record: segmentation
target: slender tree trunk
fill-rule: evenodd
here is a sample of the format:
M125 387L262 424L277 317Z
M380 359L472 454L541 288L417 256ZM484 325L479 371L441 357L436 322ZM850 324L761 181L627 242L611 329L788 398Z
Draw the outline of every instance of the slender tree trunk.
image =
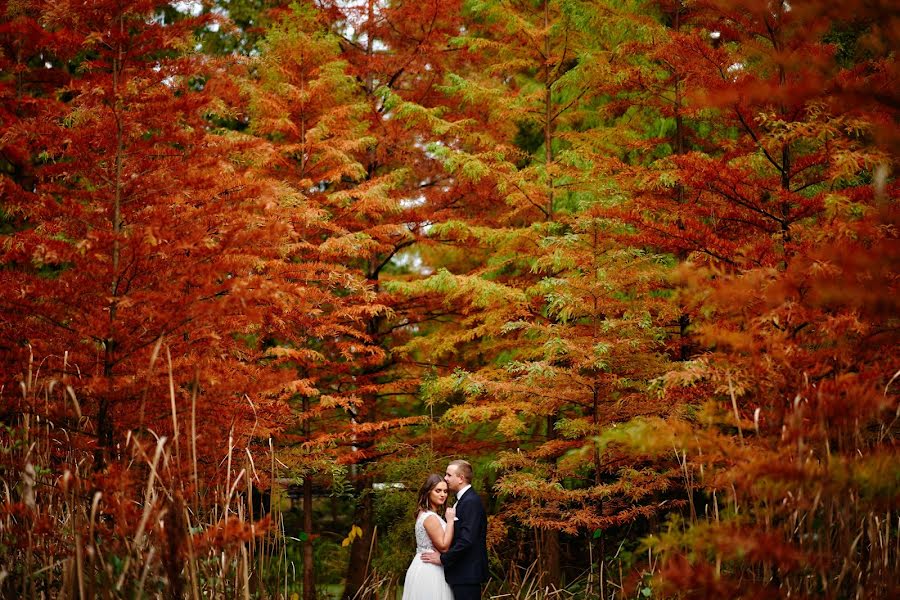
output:
M111 228L112 232L110 299L108 307L109 319L109 328L104 342L103 375L107 384L107 395L99 399L97 419L98 445L95 454L95 468L99 470L104 468L114 440L114 426L110 409L110 403L115 392L114 373L115 356L117 343L116 326L120 277L119 269L120 259L120 237L123 227L122 211L124 140L124 129L121 118L122 104L119 93L121 84L119 80L123 70L123 51L120 45L112 67L113 99L113 110L116 126L116 147L114 161L114 184ZM120 19L120 28L124 28L124 15Z
M303 596L304 600L315 600L317 596L316 592L312 532L312 516L313 506L312 479L309 475L303 479L303 490L304 531L306 534L303 547Z
M311 473L307 473L303 481L303 507L305 539L303 543L303 600L315 600L317 596L315 587L313 545L312 539L313 527L312 515L313 507L312 478ZM307 415L304 425L304 437L309 440L311 431L310 420ZM309 408L309 397L303 397L303 414L308 415Z
M358 593L369 584L370 569L375 540L374 509L372 487L373 477L364 464L361 469L357 466L358 471L354 480L355 494L358 499L353 521L361 530L362 534L352 542L345 589L342 597L346 600L365 597ZM358 423L368 423L375 422L377 418L377 396L373 394L365 394L355 418ZM384 322L383 317L376 317L368 322L367 331L376 340ZM357 449L371 448L373 442L369 440L355 442ZM377 282L378 273L370 273L371 278ZM382 370L387 365L383 364L376 368Z
M597 551L597 565L599 582L598 591L598 598L603 599L604 595L604 586L603 579L605 576L605 536L601 535ZM592 390L592 419L594 426L595 433L599 435L599 404L600 400L599 395L600 390L599 385L599 381L595 381ZM593 450L594 472L594 485L599 486L601 482L602 457L599 448L596 443ZM599 501L598 511L602 516L603 508L603 502L601 498ZM592 531L589 543L593 544L595 541Z
M545 62L544 69L544 128L545 166L547 182L546 217L548 221L554 220L554 189L552 171L552 165L554 160L553 149L553 118L551 66ZM545 588L549 587L559 589L561 579L559 530L542 529L538 531L539 541L539 563L541 586ZM548 415L546 423L546 436L549 441L555 437L555 415ZM545 30L549 27L550 15L550 2L544 2L544 22ZM545 56L549 58L551 51L551 41L548 33L545 38L544 50Z
M674 154L683 156L686 152L684 120L682 112L683 100L682 78L676 67L674 75L674 104L673 108L675 120ZM688 329L691 321L690 316L683 308L678 320L679 332L679 360L684 361L688 360L690 353L690 344ZM680 32L682 3L681 0L676 2L673 23L673 29L676 33ZM676 201L680 206L685 203L686 190L683 184L679 182L675 187ZM680 216L677 221L678 229L685 230L685 225ZM682 260L687 259L687 252L678 257Z
M554 191L551 170L553 159L553 125L552 102L552 84L549 64L545 62L544 67L545 103L544 110L544 120L545 169L547 181L547 194L546 221L552 221L554 217ZM544 21L545 31L549 26L549 2L544 2ZM551 48L550 38L548 33L545 38L545 56L549 59Z
M374 544L374 510L372 494L372 476L364 466L362 472L357 472L354 482L355 493L357 501L353 522L362 530L362 534L352 542L345 587L342 598L346 600L364 597L361 593L367 583ZM376 0L368 0L366 22L366 57L370 59L374 53L374 28L376 20L375 10ZM355 418L359 423L375 421L377 396L366 394ZM377 158L374 146L368 149L367 179L376 177L377 165ZM367 94L371 99L374 95L375 81L370 67L364 81ZM368 332L375 337L382 321L376 318L368 322ZM370 268L369 277L374 283L377 292L378 272ZM370 442L357 443L359 448L370 446Z
M374 549L374 507L372 491L373 478L369 470L364 467L358 471L354 481L355 493L357 500L353 521L361 530L362 534L352 541L345 588L342 596L344 600L362 599L364 595L360 593L369 582L371 555ZM368 393L364 398L356 417L359 422L373 422L376 417L376 397ZM370 441L356 442L359 450L372 446ZM369 329L378 327L378 323L373 321L369 325Z
M789 202L783 202L780 207L782 219L780 223L783 247L784 266L786 270L790 255L787 246L791 240L790 228L791 224L791 207ZM792 172L792 155L790 141L782 144L781 153L781 173L780 182L782 190L789 192L791 186ZM784 3L779 3L777 13L778 27L773 29L773 45L776 51L781 51L782 45L778 32L783 21ZM780 63L778 68L779 76L779 87L785 87L787 83L785 67ZM781 117L786 121L790 121L786 108L782 102L779 106Z
M541 569L540 574L542 588L560 589L561 585L561 560L560 531L553 529L544 529L539 531L541 543L540 564Z
M689 314L683 312L678 318L679 334L679 359L682 361L687 361L690 356L690 338L688 334L688 328L691 322Z
M360 592L366 587L369 576L369 569L373 547L374 534L373 513L373 499L371 490L372 477L368 472L364 472L357 480L355 485L358 501L354 516L354 522L362 531L361 536L355 539L351 545L349 565L346 579L346 583L342 597L345 600L360 599L364 597Z
M540 543L539 548L539 563L541 586L543 588L559 589L561 583L560 548L559 531L554 529L539 529L538 534ZM548 441L555 438L555 417L549 414L546 424Z

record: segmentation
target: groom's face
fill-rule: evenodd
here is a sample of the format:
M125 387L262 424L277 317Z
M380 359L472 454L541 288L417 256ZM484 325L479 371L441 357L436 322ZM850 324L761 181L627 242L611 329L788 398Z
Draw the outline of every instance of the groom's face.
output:
M455 465L449 465L447 468L444 479L447 484L448 488L451 492L456 493L465 486L467 482L462 477L458 475L457 468Z

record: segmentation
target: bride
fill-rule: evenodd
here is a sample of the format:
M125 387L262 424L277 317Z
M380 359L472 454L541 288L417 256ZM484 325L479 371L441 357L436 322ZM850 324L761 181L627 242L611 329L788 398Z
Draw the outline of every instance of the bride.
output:
M445 505L448 494L448 486L439 474L430 474L420 489L416 509L415 534L417 546L416 553L406 573L402 600L453 600L452 592L444 577L444 570L442 566L423 562L420 557L421 553L432 551L444 552L450 547L453 537L455 508L446 508L445 512L446 522L438 513Z

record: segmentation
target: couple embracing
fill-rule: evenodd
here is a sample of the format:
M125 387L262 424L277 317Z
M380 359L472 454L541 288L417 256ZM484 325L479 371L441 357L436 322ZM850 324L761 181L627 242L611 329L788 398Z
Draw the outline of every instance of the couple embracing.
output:
M488 564L486 546L487 521L485 511L480 498L471 486L473 471L471 465L463 460L454 460L449 464L443 477L437 474L430 475L419 491L416 512L415 533L417 549L406 575L403 600L478 600L481 596L481 587L488 577ZM455 506L444 511L444 518L439 514L445 505L449 493L455 493L457 500Z

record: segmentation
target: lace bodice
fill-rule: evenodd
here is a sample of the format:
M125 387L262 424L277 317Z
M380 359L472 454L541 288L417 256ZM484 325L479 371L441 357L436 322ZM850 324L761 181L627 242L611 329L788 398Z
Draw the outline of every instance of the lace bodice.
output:
M419 514L415 524L415 534L417 546L416 550L420 553L435 550L431 540L424 526L424 522L428 516L435 515L438 519L442 528L446 529L446 522L438 515L430 510Z

